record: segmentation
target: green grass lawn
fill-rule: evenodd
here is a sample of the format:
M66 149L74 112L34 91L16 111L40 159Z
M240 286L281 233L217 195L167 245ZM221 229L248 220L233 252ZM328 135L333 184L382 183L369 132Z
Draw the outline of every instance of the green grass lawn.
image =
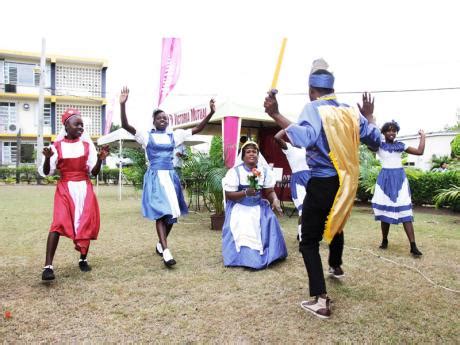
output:
M356 206L345 230L344 269L347 277L340 283L327 278L328 293L334 301L332 319L320 320L302 310L298 304L308 298L308 280L296 239L296 219L285 217L281 219L289 254L286 260L261 271L223 267L221 253L221 232L210 230L209 213L192 213L174 227L168 243L178 264L173 269L167 269L154 251L155 240L154 223L141 218L139 194L125 187L123 201L118 201L116 187L100 187L101 229L99 239L91 244L89 260L94 270L84 274L77 268L78 255L69 239L61 238L54 263L57 280L50 284L42 284L41 276L48 230L51 221L54 186L0 186L0 305L2 312L0 319L0 342L13 343L36 342L87 342L228 343L341 343L345 342L378 343L460 343L459 294L432 285L418 273L408 268L399 266L372 255L369 250L395 262L417 268L436 283L460 291L460 216L449 212L415 210L415 230L418 247L425 254L418 260L409 255L409 245L401 225L391 229L387 251L379 251L380 236L379 223L375 222L369 206ZM321 247L325 270L327 266L327 245ZM11 312L12 318L3 317L6 310Z

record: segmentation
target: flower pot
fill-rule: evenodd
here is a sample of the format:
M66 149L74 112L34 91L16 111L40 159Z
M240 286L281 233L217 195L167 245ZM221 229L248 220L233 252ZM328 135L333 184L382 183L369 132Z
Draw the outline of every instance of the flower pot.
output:
M210 216L211 220L211 229L214 230L222 230L223 225L225 220L225 214L213 214Z

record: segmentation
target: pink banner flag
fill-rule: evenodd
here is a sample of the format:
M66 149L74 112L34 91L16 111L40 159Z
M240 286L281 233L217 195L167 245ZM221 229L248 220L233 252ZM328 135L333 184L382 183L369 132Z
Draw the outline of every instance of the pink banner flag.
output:
M241 118L234 116L228 116L223 118L223 129L222 127L223 135L223 147L225 167L229 168L233 167L235 163L236 156L238 152L238 148L240 132L241 124Z
M176 84L179 77L180 72L181 54L181 43L180 38L163 38L162 45L162 54L160 76L159 95L158 102L158 106L160 105L172 90Z

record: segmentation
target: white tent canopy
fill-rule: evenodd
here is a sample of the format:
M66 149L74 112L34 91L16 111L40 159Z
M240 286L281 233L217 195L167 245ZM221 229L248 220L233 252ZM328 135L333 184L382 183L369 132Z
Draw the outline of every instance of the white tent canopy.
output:
M98 138L97 143L100 146L109 144L114 142L118 142L121 140L135 141L134 135L133 135L127 131L123 128L121 128Z
M122 128L117 130L106 135L100 137L97 141L97 146L107 145L111 143L123 141L127 141L130 143L129 146L132 146L132 144L137 145L134 135L130 134L129 132ZM209 142L201 135L193 135L188 139L184 141L184 145L189 146L193 146Z
M123 141L135 142L135 136L130 133L124 129L120 128L99 138L98 138L97 142L98 146L106 145L118 142L119 148L119 176L118 180L119 188L119 200L121 200L122 190L122 166L121 161L122 163L123 154L122 156Z

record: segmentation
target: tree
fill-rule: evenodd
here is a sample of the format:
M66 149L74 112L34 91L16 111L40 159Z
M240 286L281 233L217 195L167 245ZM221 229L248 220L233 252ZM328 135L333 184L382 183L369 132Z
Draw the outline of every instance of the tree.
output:
M110 132L113 132L121 128L121 127L122 126L118 125L112 123L110 128Z
M451 143L452 155L452 156L460 158L460 134L458 134Z

